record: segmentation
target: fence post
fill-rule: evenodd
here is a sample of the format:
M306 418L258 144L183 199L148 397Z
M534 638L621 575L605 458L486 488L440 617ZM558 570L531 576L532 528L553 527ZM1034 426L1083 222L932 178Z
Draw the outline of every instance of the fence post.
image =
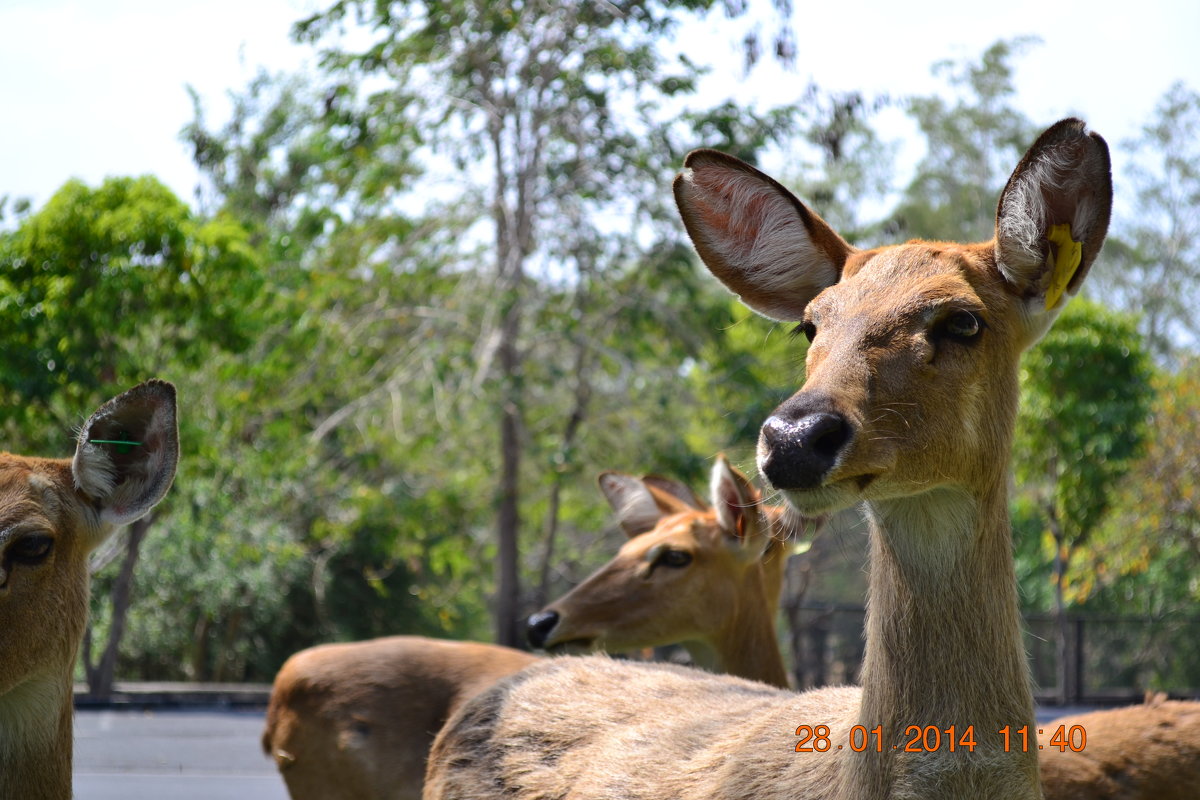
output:
M1076 616L1074 620L1075 635L1074 650L1074 693L1073 702L1080 705L1083 701L1084 695L1084 636L1085 622L1084 618Z

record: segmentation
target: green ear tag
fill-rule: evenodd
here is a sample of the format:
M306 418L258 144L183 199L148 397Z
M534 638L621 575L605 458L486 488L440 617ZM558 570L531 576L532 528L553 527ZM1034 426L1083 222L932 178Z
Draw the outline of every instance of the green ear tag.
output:
M115 440L105 440L93 439L88 442L94 444L113 444L118 454L126 454L130 452L132 447L142 445L142 443L125 439ZM127 436L129 435L123 432L118 435Z
M1050 310L1057 306L1068 284L1080 265L1082 256L1082 245L1072 238L1070 224L1064 223L1051 226L1047 237L1049 241L1056 245L1056 253L1049 283L1046 292L1046 309Z

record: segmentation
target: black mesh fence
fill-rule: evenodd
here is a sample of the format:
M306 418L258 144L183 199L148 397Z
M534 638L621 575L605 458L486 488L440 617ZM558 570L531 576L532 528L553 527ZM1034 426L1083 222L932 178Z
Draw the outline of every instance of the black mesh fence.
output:
M1025 619L1025 643L1039 701L1075 704L1095 704L1140 699L1148 691L1164 691L1173 696L1200 697L1200 618L1148 618L1068 616L1062 643L1054 616L1029 614ZM799 657L792 666L798 688L857 683L863 655L863 608L841 606L801 608L797 633L800 637Z

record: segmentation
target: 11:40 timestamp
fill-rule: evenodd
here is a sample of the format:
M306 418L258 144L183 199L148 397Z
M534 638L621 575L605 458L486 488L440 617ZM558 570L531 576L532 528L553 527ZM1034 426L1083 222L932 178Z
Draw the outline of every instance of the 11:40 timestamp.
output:
M960 729L952 725L948 727L910 725L905 728L903 744L892 744L891 749L901 752L955 752L961 749L972 753L978 744L974 725ZM826 752L833 749L840 750L847 748L858 753L870 749L882 753L885 748L881 725L869 729L862 725L855 725L850 729L848 742L835 744L831 738L829 725L801 725L796 728L796 736L800 737L795 747L795 752ZM1086 747L1087 737L1085 727L1078 725L1058 725L1046 746L1033 742L1039 750L1047 747L1080 752ZM1016 751L1028 752L1031 745L1027 724L1015 729L1007 725L995 732L1004 752ZM1036 734L1044 734L1044 729L1038 728Z

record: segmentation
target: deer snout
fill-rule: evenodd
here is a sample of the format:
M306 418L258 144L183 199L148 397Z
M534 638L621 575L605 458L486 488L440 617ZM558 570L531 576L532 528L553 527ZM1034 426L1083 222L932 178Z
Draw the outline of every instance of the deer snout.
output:
M826 476L851 438L851 427L842 415L826 411L815 411L790 419L778 412L766 420L760 431L758 468L760 472L775 489L784 490L812 489L821 486Z
M545 649L545 644L550 634L556 626L560 618L557 611L543 611L533 614L528 618L526 631L529 644L536 649Z

